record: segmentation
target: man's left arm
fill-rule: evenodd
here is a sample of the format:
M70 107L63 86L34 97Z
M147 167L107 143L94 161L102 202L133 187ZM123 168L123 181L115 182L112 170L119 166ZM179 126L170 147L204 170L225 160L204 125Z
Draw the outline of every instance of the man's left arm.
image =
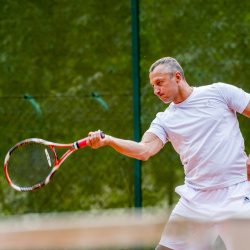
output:
M247 169L247 178L249 182L250 180L250 155L249 155L246 163ZM250 118L250 100L247 106L243 112L242 113L243 115L249 118Z
M244 115L249 118L250 118L250 100L247 106L243 112L241 113Z

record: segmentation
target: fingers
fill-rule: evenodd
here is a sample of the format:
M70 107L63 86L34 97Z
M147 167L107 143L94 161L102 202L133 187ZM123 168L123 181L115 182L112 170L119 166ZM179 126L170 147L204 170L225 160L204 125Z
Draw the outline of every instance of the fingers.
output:
M246 163L247 171L247 178L249 182L250 180L250 154L249 156Z
M100 147L105 145L104 138L103 139L103 134L99 129L98 131L92 132L90 132L88 137L87 144L89 146L95 149L99 148Z

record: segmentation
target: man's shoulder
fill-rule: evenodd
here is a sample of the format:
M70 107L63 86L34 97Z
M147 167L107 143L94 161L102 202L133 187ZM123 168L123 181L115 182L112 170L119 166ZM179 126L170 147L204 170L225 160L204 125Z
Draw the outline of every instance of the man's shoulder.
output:
M196 94L206 94L204 95L208 94L209 95L213 93L216 94L214 93L219 93L220 91L220 89L225 88L229 85L228 84L220 82L216 83L213 83L209 85L200 86L198 87L194 87Z
M228 93L234 94L242 90L239 87L229 84L221 82L217 82L209 85L205 85L200 87L196 87L196 92L198 93L213 94L218 95L218 94L223 97L226 97L224 96L229 94Z
M218 83L214 83L200 86L196 87L195 88L201 91L204 91L212 89L217 89L224 86L228 86L228 84L221 82L216 82Z
M161 118L166 116L166 114L173 112L175 108L174 107L174 103L171 102L165 109L164 111L161 111L156 114L156 117Z

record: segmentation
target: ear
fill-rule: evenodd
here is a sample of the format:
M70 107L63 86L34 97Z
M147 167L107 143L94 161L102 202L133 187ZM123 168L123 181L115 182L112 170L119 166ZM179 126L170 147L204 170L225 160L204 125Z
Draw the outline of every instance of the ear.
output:
M175 80L178 84L182 79L182 77L180 72L176 72L174 75Z

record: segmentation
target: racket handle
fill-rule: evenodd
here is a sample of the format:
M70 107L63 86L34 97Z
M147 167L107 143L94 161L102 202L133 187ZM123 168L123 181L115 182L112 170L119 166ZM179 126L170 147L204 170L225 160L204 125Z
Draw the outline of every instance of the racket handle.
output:
M78 149L86 146L87 144L87 139L89 138L85 138L83 139L82 139L74 143L75 148Z
M79 149L80 148L85 147L87 144L87 139L89 138L84 138L74 143L75 148ZM106 138L105 137L105 135L102 130L100 133L102 139Z

